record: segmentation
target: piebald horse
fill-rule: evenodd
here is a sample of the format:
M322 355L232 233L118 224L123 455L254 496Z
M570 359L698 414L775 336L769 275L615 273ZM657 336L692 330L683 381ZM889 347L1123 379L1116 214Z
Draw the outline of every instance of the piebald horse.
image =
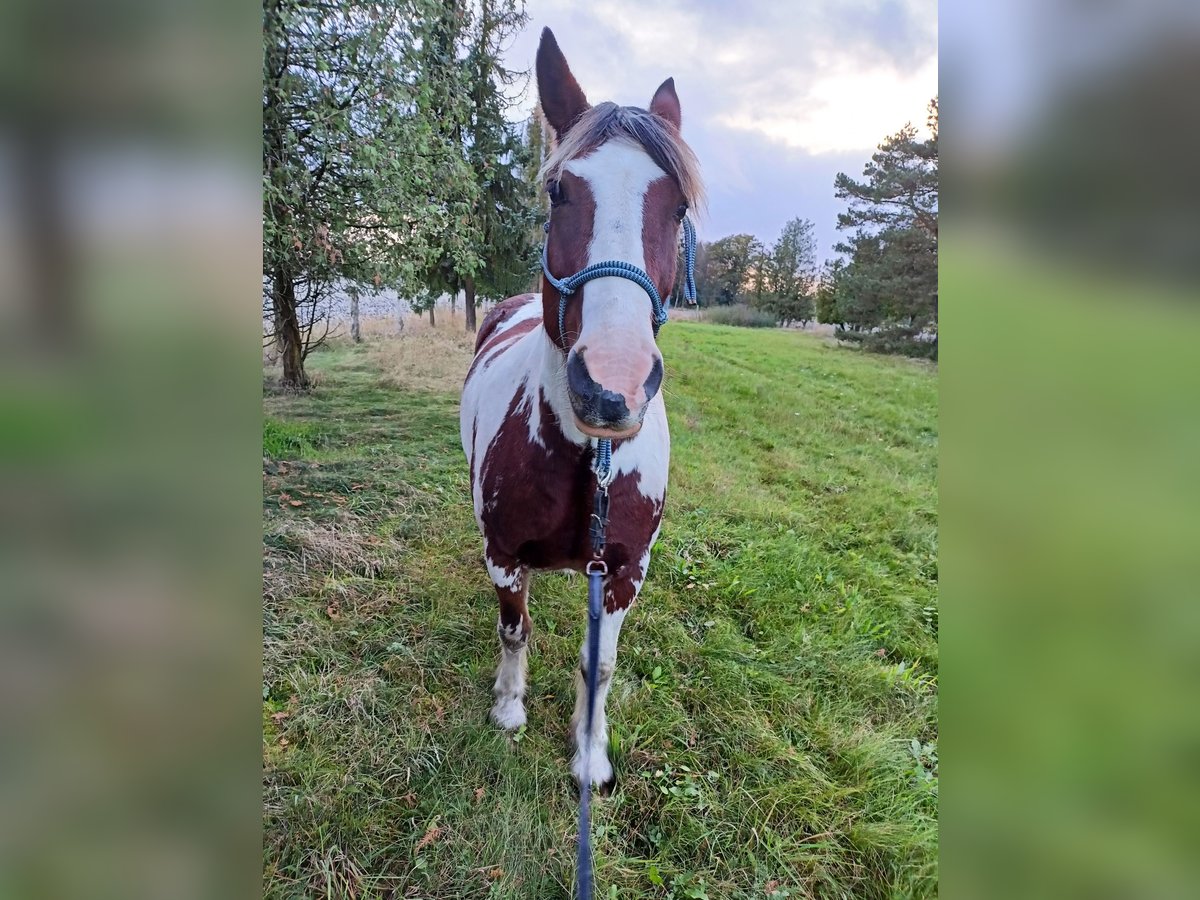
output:
M676 275L677 249L686 213L703 201L698 163L680 135L681 113L672 78L658 87L647 109L604 103L591 107L550 31L545 29L537 53L536 74L542 112L553 133L554 144L540 172L551 202L541 293L513 297L497 305L483 321L461 398L461 438L470 469L475 515L483 536L486 566L498 594L501 659L495 679L492 718L501 729L516 730L527 721L524 703L531 622L527 606L531 570L584 570L590 560L589 521L597 486L592 467L598 439L611 439L610 521L603 557L606 568L595 711L588 734L586 710L586 655L582 651L571 730L576 750L571 770L580 784L608 785L612 780L604 705L612 677L620 628L643 583L661 519L667 483L670 442L662 394L663 362L655 341L658 322L647 289L624 277L596 277L563 298L553 283L602 261L623 261L646 272L661 297L668 297Z

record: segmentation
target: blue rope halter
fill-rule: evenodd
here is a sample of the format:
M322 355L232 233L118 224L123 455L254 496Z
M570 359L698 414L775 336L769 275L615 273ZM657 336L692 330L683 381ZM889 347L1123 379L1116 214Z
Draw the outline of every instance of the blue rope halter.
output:
M548 241L543 245L542 268L548 282L558 290L560 297L558 320L560 337L565 333L564 320L568 297L589 280L605 277L623 277L636 283L649 295L653 309L653 327L656 338L659 329L668 319L667 310L652 279L644 270L629 262L612 260L595 263L563 279L556 278L550 271L547 258ZM696 251L696 234L692 222L685 216L682 221L685 270L684 296L689 305L696 305L696 290L694 274ZM551 224L547 221L543 227L547 233Z

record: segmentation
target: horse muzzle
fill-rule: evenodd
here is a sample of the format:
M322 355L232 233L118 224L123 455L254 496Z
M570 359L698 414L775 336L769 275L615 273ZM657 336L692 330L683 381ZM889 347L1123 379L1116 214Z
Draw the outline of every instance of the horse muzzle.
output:
M662 358L655 354L649 366L649 373L641 379L632 374L628 365L622 365L608 377L595 378L584 358L586 348L576 347L569 353L567 362L568 392L578 428L587 435L599 438L629 438L638 432L650 401L659 389L662 379Z

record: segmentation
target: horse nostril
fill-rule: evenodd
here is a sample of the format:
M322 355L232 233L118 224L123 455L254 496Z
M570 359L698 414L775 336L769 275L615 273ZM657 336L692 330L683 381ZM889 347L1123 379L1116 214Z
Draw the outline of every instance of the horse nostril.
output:
M591 377L588 371L581 352L577 351L570 354L567 363L568 384L572 392L586 403L591 400L593 396L599 392L599 386Z
M661 358L656 357L653 364L650 374L644 382L644 389L647 404L651 400L658 391L661 385L663 377L663 367Z

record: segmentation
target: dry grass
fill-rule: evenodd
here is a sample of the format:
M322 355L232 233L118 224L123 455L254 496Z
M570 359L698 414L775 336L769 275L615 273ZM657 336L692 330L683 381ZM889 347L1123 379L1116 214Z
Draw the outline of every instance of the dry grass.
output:
M407 319L403 333L383 341L372 342L369 352L369 364L381 371L381 384L390 387L439 392L459 390L472 360L475 336L466 332L462 314L452 316L439 312L437 328L429 325L428 320L413 316Z

